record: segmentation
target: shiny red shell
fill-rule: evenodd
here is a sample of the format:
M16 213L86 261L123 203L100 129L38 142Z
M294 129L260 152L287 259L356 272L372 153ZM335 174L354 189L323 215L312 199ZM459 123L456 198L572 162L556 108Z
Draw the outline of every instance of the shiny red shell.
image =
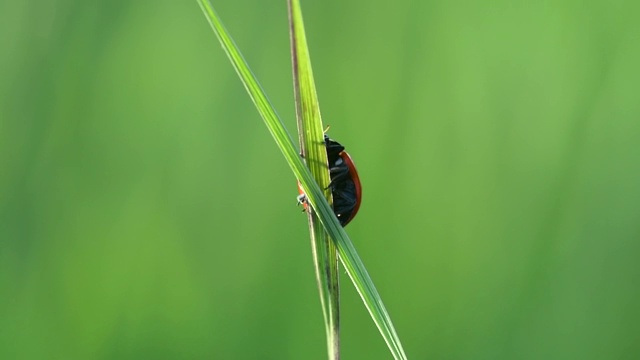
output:
M356 215L360 207L362 195L362 189L359 176L354 163L352 159L341 144L325 135L325 142L327 150L331 180L330 187L332 191L334 212L343 227L347 225ZM304 197L304 193L299 183L298 184L299 193ZM306 202L302 201L304 207L307 208Z

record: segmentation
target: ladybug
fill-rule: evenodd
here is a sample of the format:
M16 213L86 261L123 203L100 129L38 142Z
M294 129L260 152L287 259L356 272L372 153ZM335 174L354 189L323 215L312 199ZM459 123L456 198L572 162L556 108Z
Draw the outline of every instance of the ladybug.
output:
M341 226L345 226L354 218L358 211L360 206L362 193L360 180L356 169L354 163L342 144L330 138L325 134L324 138L327 154L331 181L328 187L332 192L334 213L340 222ZM300 195L297 200L306 208L305 195L299 183L298 183Z

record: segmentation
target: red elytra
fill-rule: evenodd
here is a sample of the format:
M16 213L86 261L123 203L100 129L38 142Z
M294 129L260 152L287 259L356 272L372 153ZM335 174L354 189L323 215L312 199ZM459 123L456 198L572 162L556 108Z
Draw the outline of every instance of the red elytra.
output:
M349 154L345 151L343 145L325 135L325 144L327 151L331 181L328 188L332 190L334 212L343 227L347 225L356 215L360 207L362 195L362 190L360 180L354 163ZM307 206L304 200L304 192L298 182L298 188L301 195L300 199L306 210Z

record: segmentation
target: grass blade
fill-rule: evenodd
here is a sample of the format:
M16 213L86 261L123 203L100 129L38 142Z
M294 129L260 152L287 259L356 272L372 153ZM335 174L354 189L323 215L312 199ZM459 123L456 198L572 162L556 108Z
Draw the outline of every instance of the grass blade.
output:
M327 165L328 161L324 139L323 128L304 27L302 14L298 0L288 0L294 91L298 129L301 152L313 176L323 189L327 189L330 181L330 176ZM316 275L324 318L329 360L338 360L340 356L339 327L340 320L338 256L335 244L329 237L313 209L307 210ZM332 201L331 190L325 190L324 195L328 201Z
M228 57L269 130L306 194L308 202L317 214L318 218L331 238L335 241L341 261L364 303L395 359L407 359L391 320L373 283L347 234L341 226L323 192L295 149L292 140L264 92L208 0L197 0Z

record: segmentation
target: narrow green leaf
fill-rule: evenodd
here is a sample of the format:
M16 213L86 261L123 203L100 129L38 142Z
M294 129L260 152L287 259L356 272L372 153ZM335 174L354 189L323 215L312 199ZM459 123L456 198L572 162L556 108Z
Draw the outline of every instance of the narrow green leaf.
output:
M298 0L288 0L294 91L297 120L301 152L313 176L325 191L325 198L332 203L331 191L327 189L330 181L326 148L323 141L324 135L321 117L304 27L300 5ZM313 209L309 207L308 216L316 275L324 318L329 360L338 360L340 356L339 327L340 321L338 257L335 244L329 237Z
M340 259L386 343L395 359L407 359L389 316L373 283L348 236L341 226L323 192L295 149L291 138L240 52L219 19L208 0L197 0L228 57L277 144L302 187L307 197L307 201L316 212L321 223L329 235L336 243Z

